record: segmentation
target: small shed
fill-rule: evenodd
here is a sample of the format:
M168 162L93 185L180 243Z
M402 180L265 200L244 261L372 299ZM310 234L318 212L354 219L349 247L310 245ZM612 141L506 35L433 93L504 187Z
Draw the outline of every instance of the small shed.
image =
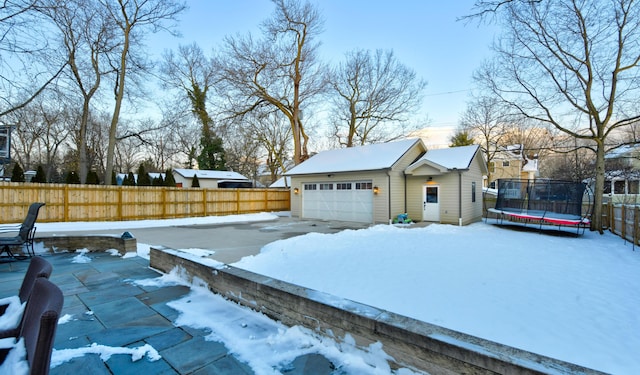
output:
M177 187L192 187L193 179L196 174L199 182L201 188L249 188L253 187L252 181L239 173L231 171L205 170L187 169L173 169L173 174Z
M385 223L406 212L412 220L464 225L482 219L482 175L486 173L486 167L478 146L471 146L427 151L426 147L420 139L407 139L399 141L326 151L317 154L290 170L286 175L291 177L291 212L294 217L374 223Z

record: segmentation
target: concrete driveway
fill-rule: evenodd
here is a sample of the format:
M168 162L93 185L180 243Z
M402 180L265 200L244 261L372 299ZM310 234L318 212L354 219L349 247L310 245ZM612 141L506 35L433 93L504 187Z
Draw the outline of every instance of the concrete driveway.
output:
M184 249L193 248L206 249L215 251L211 258L227 264L235 263L245 256L258 254L264 245L278 240L285 239L313 232L324 233L335 233L347 229L359 229L368 228L370 224L336 221L304 220L288 217L279 217L274 221L251 222L244 222L229 224L192 225L136 229L129 230L137 240L138 244L146 244L154 246L163 246L175 249ZM98 231L89 231L58 232L54 235L74 235L109 234L118 235L122 234L123 230L110 230ZM37 231L37 236L45 237L55 234Z

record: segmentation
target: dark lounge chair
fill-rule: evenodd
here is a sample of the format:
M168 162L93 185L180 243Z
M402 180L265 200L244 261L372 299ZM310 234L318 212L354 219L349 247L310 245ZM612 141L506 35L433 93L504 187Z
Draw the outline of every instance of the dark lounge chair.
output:
M17 236L0 237L0 247L2 250L0 254L6 252L9 257L21 260L27 259L30 256L35 255L33 245L36 229L35 224L40 208L46 204L44 203L37 202L31 204L26 217L21 225L12 227L8 226L0 227L0 233L14 232L18 232ZM20 255L14 254L11 250L12 247L18 247L20 246L25 246L25 251Z
M28 267L19 290L18 295L21 304L27 301L31 293L36 279L40 277L43 277L48 279L52 271L52 265L42 257L34 256L30 261L29 267ZM3 315L9 305L0 305L0 315Z
M44 278L36 278L32 292L26 304L25 311L16 336L16 341L23 337L26 350L26 357L29 367L29 374L47 375L49 373L51 357L58 321L62 308L64 300L62 292L55 284ZM11 349L0 349L0 363L4 362Z

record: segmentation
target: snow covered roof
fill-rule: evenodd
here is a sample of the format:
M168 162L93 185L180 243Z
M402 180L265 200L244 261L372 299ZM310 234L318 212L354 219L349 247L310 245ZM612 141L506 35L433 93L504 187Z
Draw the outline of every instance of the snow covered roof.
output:
M457 169L461 170L469 168L474 157L479 148L478 145L463 146L430 150L406 169L411 170L425 164L434 164L448 170Z
M243 180L249 181L249 179L242 175L236 172L232 171L205 170L188 169L174 169L175 172L186 178L193 178L196 173L199 179L234 180Z
M315 174L333 172L342 172L363 171L380 170L392 167L405 153L415 145L422 142L420 139L407 139L405 140L347 148L337 149L320 152L307 160L288 171L285 175L289 176L294 175Z
M288 176L284 177L284 176L274 182L270 185L268 186L271 188L286 188L291 186L291 178Z
M626 157L631 156L634 152L638 152L640 151L640 147L637 146L639 145L626 145L619 147L606 153L605 158L606 159L613 159Z
M527 161L527 163L523 165L522 170L522 171L531 172L537 172L538 170L538 159L526 159Z

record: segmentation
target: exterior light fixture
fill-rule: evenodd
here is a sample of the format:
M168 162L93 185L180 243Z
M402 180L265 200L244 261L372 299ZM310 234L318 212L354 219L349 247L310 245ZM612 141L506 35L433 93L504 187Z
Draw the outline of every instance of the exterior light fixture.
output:
M297 187L293 189L294 194L297 194L295 195L299 194L299 187L298 189Z
M379 193L379 189L378 186L374 186L373 189L373 193L377 195Z

